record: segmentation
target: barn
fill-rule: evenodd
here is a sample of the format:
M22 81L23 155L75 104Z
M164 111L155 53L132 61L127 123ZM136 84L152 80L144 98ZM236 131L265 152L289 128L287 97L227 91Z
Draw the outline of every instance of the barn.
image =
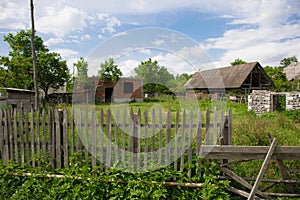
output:
M16 88L4 88L0 89L4 92L4 95L0 95L0 105L7 106L18 107L18 108L22 106L23 107L27 107L31 108L34 104L35 100L35 92L31 90L22 89Z
M195 91L203 95L208 94L217 94L224 97L226 91L233 91L239 93L245 94L249 94L253 90L268 90L275 85L273 83L259 62L252 62L249 63L213 69L196 72L187 82L185 85L185 89L187 90L187 98L191 98L195 96Z

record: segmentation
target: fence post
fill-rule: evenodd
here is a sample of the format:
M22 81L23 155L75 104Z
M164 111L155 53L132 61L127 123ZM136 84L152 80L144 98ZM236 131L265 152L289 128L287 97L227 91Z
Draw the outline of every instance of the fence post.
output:
M222 128L220 141L221 145L231 145L232 143L232 135L231 130L232 132L231 123L231 112L230 110L228 115L223 115L222 113L221 120L221 124ZM228 163L228 159L224 159L220 162L223 164L224 164Z

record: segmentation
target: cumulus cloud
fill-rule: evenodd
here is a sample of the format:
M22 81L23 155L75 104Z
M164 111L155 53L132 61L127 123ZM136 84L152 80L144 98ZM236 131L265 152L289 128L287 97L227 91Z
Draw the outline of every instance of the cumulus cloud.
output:
M73 7L67 6L65 6L59 9L52 7L49 6L44 8L45 12L45 16L42 17L38 19L37 20L36 26L39 31L39 32L46 33L51 33L58 36L63 36L73 31L79 30L83 30L87 25L85 21L86 17L87 19L87 15L85 12Z

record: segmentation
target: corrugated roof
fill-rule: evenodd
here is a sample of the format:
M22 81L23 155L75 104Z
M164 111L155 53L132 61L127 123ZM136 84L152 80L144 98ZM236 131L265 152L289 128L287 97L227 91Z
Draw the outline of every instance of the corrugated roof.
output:
M225 67L221 68L217 68L198 72L197 71L185 85L186 90L187 89L191 89L195 88L199 89L216 88L240 88L244 82L247 77L257 64L260 68L261 67L259 63L257 62L252 62L244 64Z
M300 64L299 62L295 62L293 63L288 66L284 68L284 71L286 74L287 79L290 81L297 79L300 79Z

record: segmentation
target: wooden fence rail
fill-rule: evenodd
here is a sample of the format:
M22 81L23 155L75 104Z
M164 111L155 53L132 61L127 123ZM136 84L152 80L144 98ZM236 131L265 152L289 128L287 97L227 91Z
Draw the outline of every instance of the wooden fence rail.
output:
M226 116L223 111L219 112L215 109L211 113L208 109L203 115L201 111L190 111L176 112L157 110L152 110L134 113L133 110L103 110L97 111L86 108L71 110L58 110L49 108L36 113L32 110L20 109L0 109L0 155L2 160L7 161L11 160L20 163L27 163L34 167L42 165L42 160L51 160L51 167L65 167L69 166L69 159L74 153L78 154L78 160L79 164L87 164L93 166L100 165L102 170L106 170L117 163L122 163L133 164L135 169L143 168L154 163L161 166L172 165L174 169L183 171L186 163L191 164L193 155L199 156L202 144L213 145L219 141L220 136L231 134L231 110Z

